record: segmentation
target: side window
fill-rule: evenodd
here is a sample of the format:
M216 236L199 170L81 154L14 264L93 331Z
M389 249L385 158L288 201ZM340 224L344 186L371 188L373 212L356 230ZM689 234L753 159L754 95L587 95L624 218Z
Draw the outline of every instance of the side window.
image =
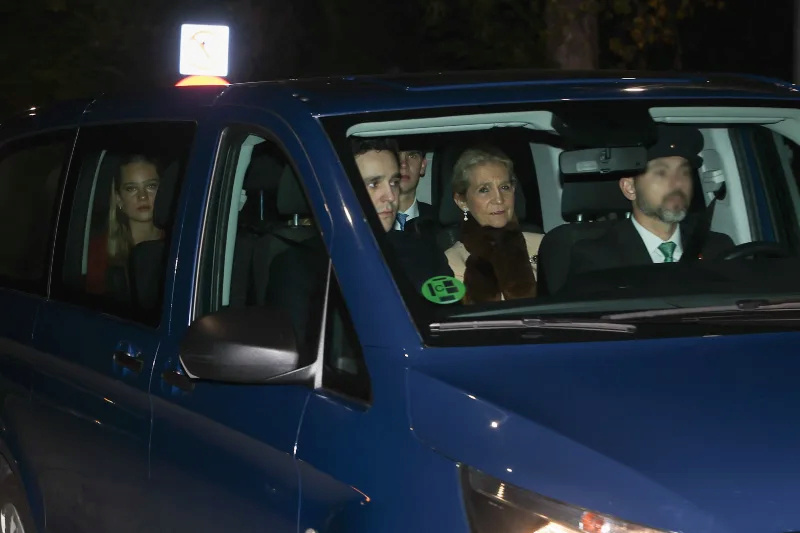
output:
M268 306L282 310L291 322L299 350L314 355L318 350L328 300L327 323L324 339L326 345L324 385L349 396L368 397L368 387L357 390L351 382L364 373L363 362L345 307L334 279L330 296L326 299L330 261L301 182L284 150L266 135L231 128L225 132L206 219L205 238L201 256L197 316L209 314L226 307Z
M74 138L74 132L66 132L12 143L0 150L0 237L4 245L0 248L0 278L6 278L11 286L32 287L37 284L43 292L48 260L48 252L55 216L60 178Z
M313 351L318 344L324 304L326 274L329 259L299 180L287 156L277 144L263 135L229 129L223 135L222 154L214 184L205 230L206 236L201 263L198 309L200 315L211 313L221 308L269 305L283 308L291 319L300 348Z
M60 260L59 275L53 277L53 297L156 326L159 322L168 253L180 182L184 173L195 130L195 123L176 123L149 123L88 127L82 129L71 167L65 203L67 226L57 244L56 257Z

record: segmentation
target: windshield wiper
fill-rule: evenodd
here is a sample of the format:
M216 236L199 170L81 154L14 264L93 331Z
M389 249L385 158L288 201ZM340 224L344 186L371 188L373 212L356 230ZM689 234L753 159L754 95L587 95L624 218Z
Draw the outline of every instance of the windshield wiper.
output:
M731 304L700 307L686 307L663 309L655 309L604 315L600 318L613 321L620 320L633 320L655 318L689 318L698 315L714 315L737 314L755 311L759 312L768 311L785 311L800 310L800 300L794 299L783 300L771 299L742 299Z
M634 334L637 330L637 325L600 320L556 319L540 319L526 318L527 319L491 320L482 320L436 323L430 324L431 333L439 333L461 331L486 330L530 329L543 330L556 330L589 331Z

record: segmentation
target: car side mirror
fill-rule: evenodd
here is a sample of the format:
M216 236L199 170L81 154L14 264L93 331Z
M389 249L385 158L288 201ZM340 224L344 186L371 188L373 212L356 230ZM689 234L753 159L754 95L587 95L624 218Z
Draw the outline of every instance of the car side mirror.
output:
M313 380L315 354L301 354L298 349L292 322L285 311L268 307L246 307L242 308L226 308L197 320L189 327L180 347L180 360L189 377L197 379L231 383L254 384L310 384Z

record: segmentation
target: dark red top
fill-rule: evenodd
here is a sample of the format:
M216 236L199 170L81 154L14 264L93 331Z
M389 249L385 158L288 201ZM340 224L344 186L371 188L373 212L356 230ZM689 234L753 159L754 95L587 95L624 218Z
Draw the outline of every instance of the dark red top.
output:
M106 291L106 275L108 267L108 253L107 249L108 235L104 233L91 238L89 245L87 263L86 288L87 292L98 294L104 294Z

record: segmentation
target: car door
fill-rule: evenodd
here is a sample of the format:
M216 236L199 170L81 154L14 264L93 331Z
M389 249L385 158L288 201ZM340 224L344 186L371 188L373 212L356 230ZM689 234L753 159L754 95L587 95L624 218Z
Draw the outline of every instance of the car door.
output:
M0 239L3 244L0 248L0 395L3 399L0 410L0 452L2 459L3 481L9 472L17 476L16 482L28 489L28 499L38 521L40 517L41 499L28 475L30 450L42 439L40 428L31 422L31 402L32 374L38 358L32 338L35 321L45 300L49 262L61 184L75 138L76 128L69 128L60 131L36 133L9 141L0 146Z
M156 360L153 387L152 479L156 498L161 504L161 524L169 531L297 531L299 487L294 455L296 436L310 388L298 385L246 385L190 379L179 361L179 343L161 346ZM251 109L225 108L218 110L218 145L208 147L208 152L217 156L210 186L194 186L187 190L184 226L174 301L173 339L181 339L190 323L224 309L266 305L265 294L272 258L308 239L321 243L316 217L309 213L288 212L279 208L278 198L287 186L297 191L314 182L309 166L292 132L273 116ZM319 336L322 304L313 307L320 311L307 325L308 339Z
M38 438L30 447L36 477L46 504L47 529L51 531L139 531L152 527L155 514L147 490L151 409L148 395L152 369L166 326L169 309L166 301L141 303L135 296L137 270L131 265L142 242L168 251L174 233L170 218L173 192L184 173L196 128L192 121L87 126L81 129L68 177L55 247L50 301L42 308L35 332L35 344L40 354L33 383L33 414L27 422L37 429ZM157 271L166 279L163 252L150 258L159 264ZM164 279L153 281L159 287Z

